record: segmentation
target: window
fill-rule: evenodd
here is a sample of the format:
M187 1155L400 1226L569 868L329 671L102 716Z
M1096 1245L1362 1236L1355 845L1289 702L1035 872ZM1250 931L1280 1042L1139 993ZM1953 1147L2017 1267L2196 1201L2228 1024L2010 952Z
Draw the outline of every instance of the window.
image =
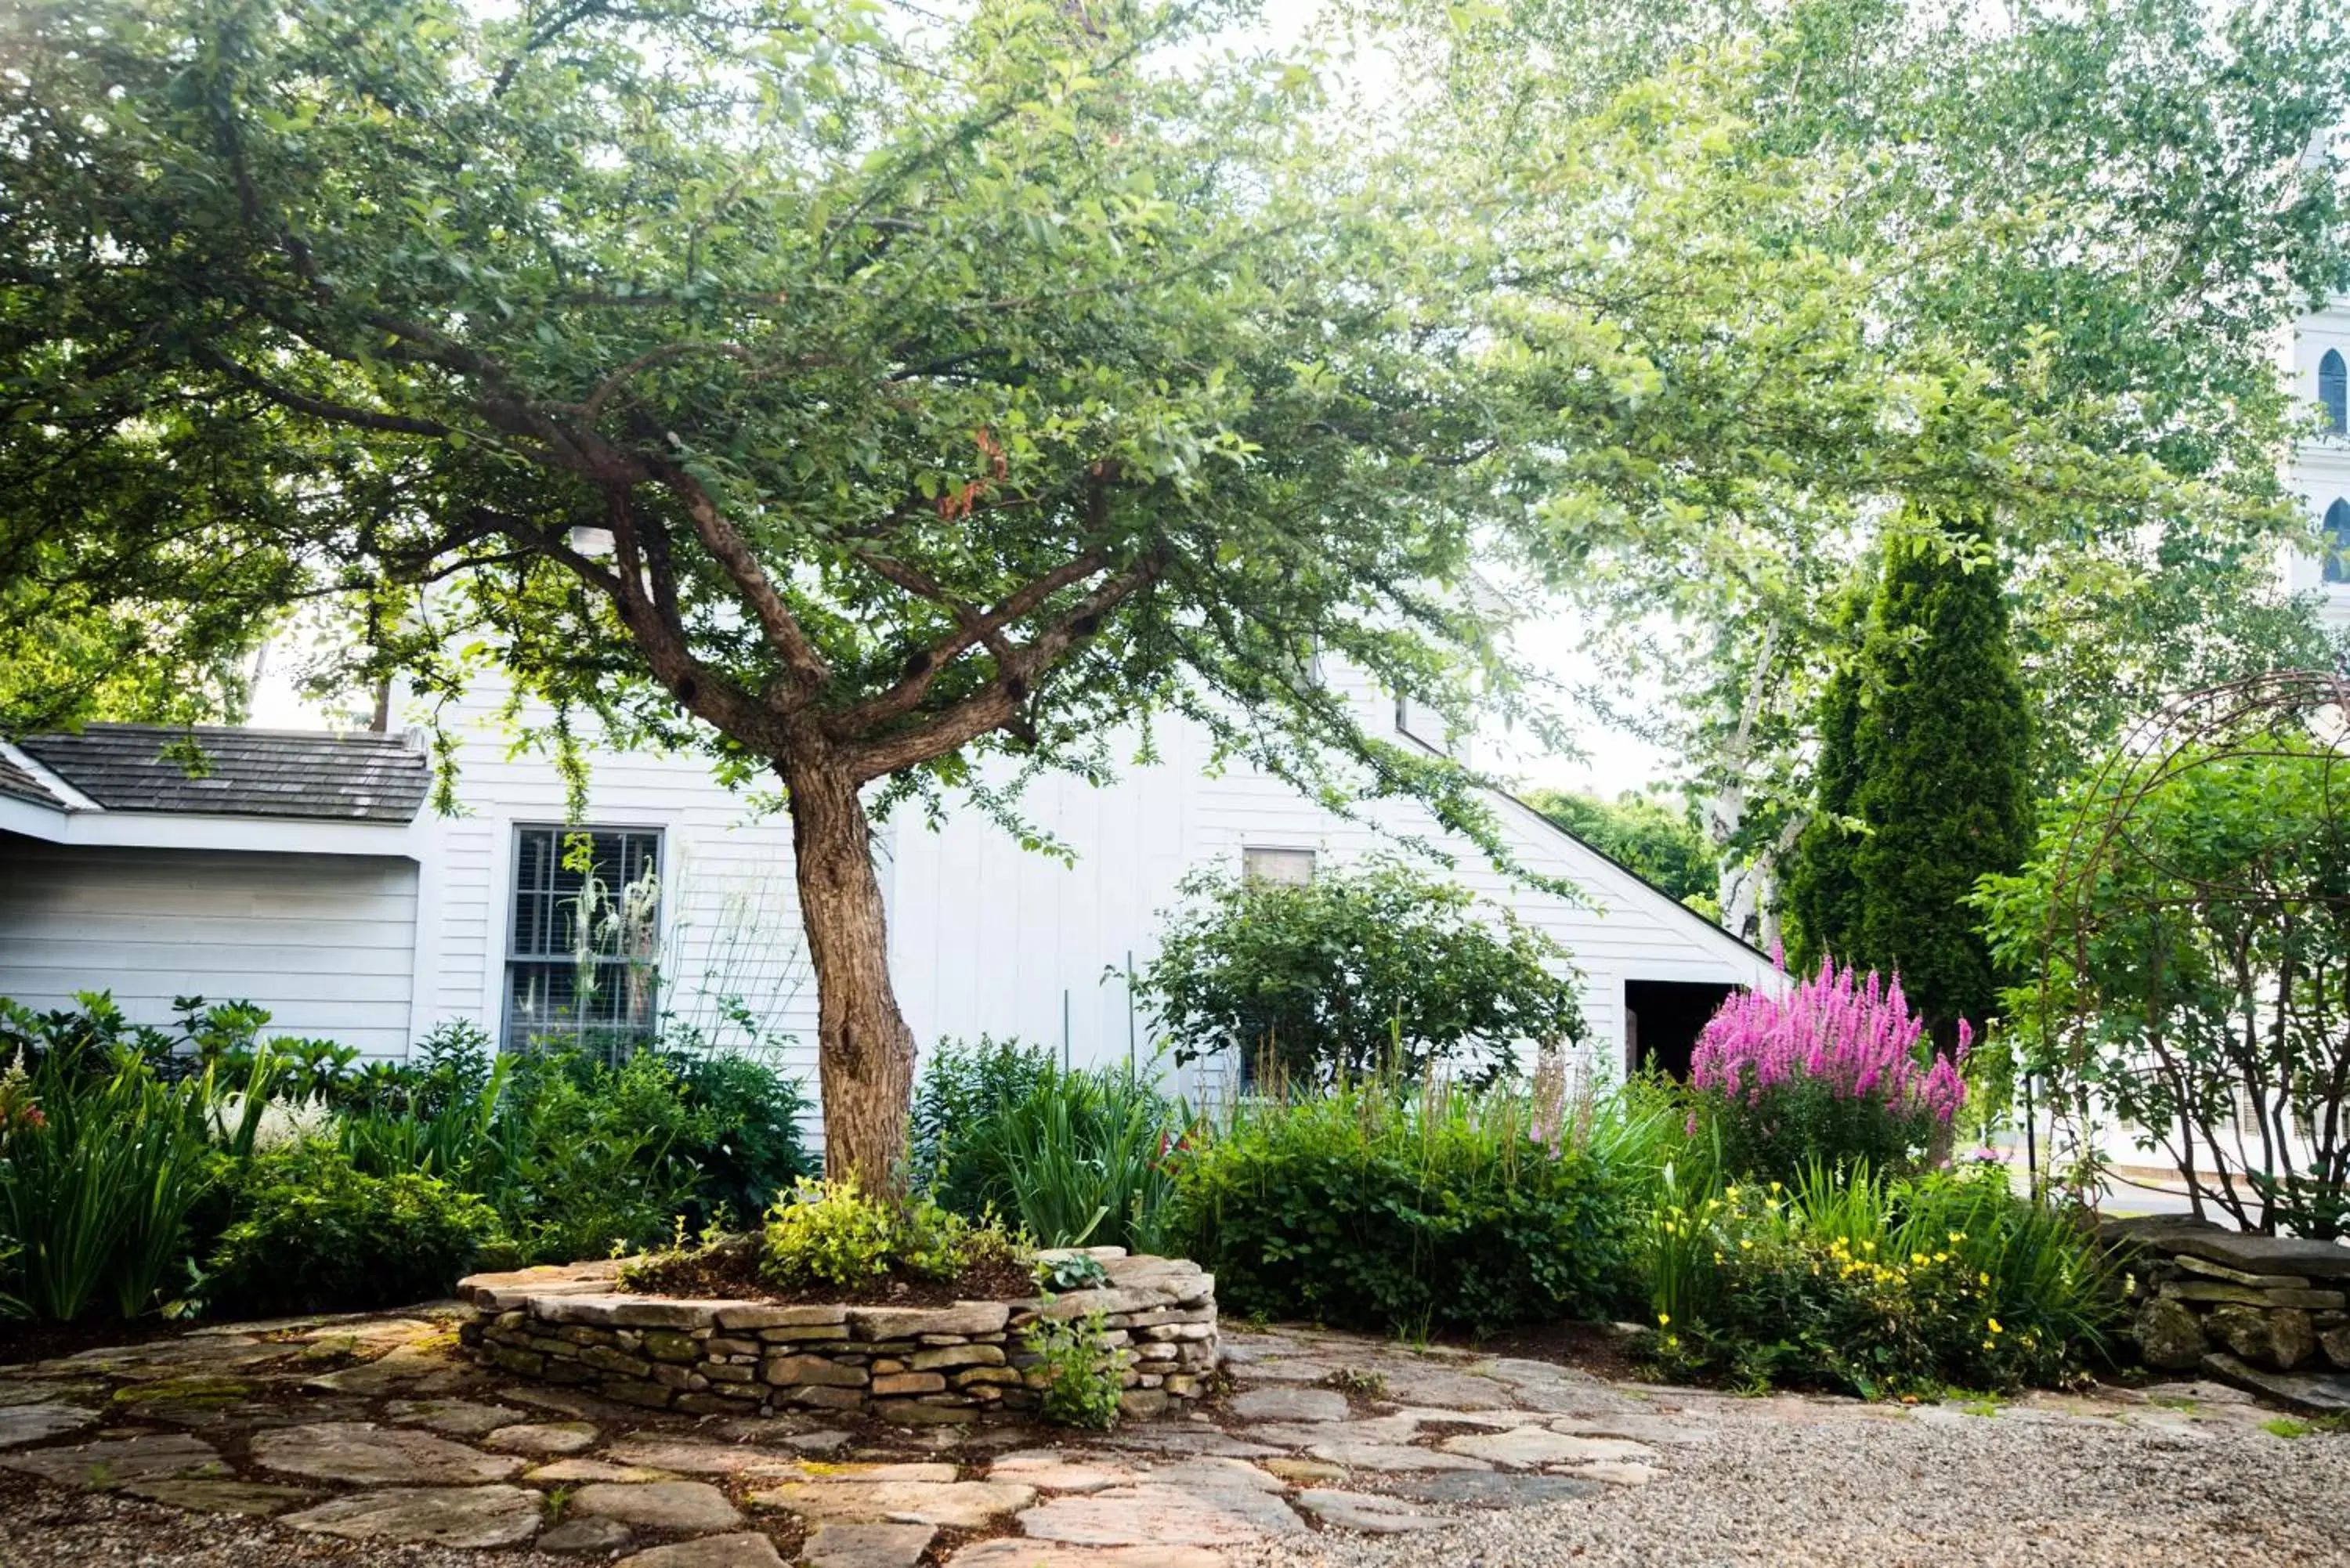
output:
M2324 428L2332 433L2344 433L2350 429L2350 371L2340 350L2329 349L2320 361L2317 380L2319 400L2323 408Z
M1416 740L1431 750L1447 754L1453 752L1452 738L1440 714L1405 695L1398 695L1395 703L1395 725L1397 732Z
M604 1045L650 1037L655 1022L660 834L656 830L520 827L515 836L504 1042L510 1049L546 1040Z
M1243 877L1245 881L1302 887L1312 883L1316 855L1310 849L1252 846L1243 848Z
M2323 580L2326 583L2350 585L2350 499L2336 498L2327 511L2324 517Z

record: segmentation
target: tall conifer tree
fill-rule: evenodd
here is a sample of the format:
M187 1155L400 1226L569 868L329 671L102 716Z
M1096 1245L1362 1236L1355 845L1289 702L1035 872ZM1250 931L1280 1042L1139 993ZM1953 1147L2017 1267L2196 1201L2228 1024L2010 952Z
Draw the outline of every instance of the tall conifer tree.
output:
M2018 867L2029 837L2029 719L2009 634L2002 570L1988 520L1977 513L1951 511L1931 520L1912 513L1913 525L1887 540L1883 572L1860 654L1850 814L1866 828L1851 853L1858 911L1845 959L1898 973L1942 1050L1953 1047L1960 1017L1981 1022L1996 1000L1992 964L1967 898L1981 876Z
M1855 800L1862 774L1856 743L1862 702L1858 655L1879 575L1874 560L1848 585L1839 618L1845 649L1821 694L1817 713L1820 751L1814 775L1814 802L1784 881L1784 915L1792 951L1799 969L1814 968L1824 955L1847 956L1856 946L1862 905L1855 859L1861 840L1854 823Z

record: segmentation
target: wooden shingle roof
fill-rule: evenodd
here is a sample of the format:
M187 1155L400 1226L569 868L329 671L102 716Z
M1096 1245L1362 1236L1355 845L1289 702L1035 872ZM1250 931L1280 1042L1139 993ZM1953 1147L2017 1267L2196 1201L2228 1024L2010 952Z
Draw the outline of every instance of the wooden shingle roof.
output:
M414 819L429 787L427 758L402 737L369 732L281 731L230 727L92 723L78 732L26 736L16 742L23 752L107 810L401 823ZM61 804L43 789L42 804Z

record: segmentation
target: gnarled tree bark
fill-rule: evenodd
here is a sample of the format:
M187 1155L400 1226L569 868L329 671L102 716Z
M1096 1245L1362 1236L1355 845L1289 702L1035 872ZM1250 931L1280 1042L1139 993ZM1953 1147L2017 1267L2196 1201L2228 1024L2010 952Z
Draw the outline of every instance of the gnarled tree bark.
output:
M895 1192L901 1187L916 1046L894 993L889 973L886 908L872 862L870 827L855 776L838 758L814 747L781 758L795 839L796 885L818 992L819 1074L828 1176L853 1176L868 1190Z

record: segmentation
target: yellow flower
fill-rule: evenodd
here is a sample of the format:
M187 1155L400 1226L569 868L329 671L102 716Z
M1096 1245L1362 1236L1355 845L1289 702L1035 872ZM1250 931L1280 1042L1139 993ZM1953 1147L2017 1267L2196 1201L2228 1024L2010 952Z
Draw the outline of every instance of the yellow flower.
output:
M1752 1250L1753 1243L1751 1239L1742 1239L1740 1245L1742 1251Z
M1659 1311L1657 1315L1659 1326L1669 1325L1671 1320L1669 1314Z
M1997 1334L2002 1333L2003 1329L1996 1318L1987 1319L1987 1325L1991 1334Z
M1991 1283L1990 1278L1987 1272L1980 1272L1978 1277L1979 1285L1986 1287Z

